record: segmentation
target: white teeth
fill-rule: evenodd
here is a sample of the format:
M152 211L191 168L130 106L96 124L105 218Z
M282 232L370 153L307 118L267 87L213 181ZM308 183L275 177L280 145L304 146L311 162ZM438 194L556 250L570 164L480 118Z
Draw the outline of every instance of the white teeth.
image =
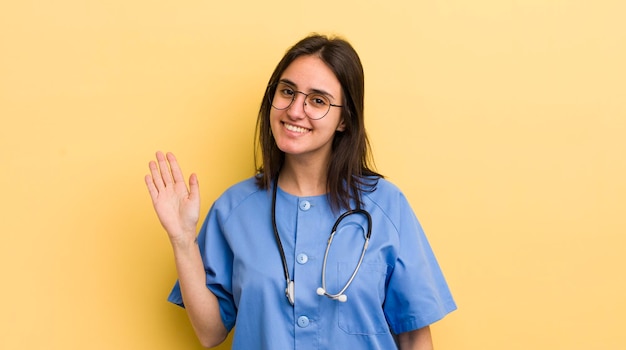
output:
M309 129L304 128L289 124L286 123L284 124L287 129L291 131L301 133L305 133L309 131Z

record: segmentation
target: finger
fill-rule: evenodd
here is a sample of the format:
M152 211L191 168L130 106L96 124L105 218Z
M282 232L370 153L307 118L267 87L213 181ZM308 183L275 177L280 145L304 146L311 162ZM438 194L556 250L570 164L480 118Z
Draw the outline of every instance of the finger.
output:
M149 167L151 175L152 183L158 191L164 190L165 186L161 174L155 161L150 161L149 163Z
M145 181L148 191L153 202L154 203L158 197L159 192L156 187L152 176L150 175L146 175L145 177Z
M173 153L169 152L168 152L166 156L170 166L172 176L175 183L184 183L184 179L182 171L178 163L176 158Z
M166 187L172 184L174 182L173 181L169 165L167 160L163 153L159 151L159 152L156 153L157 160L162 180L165 186Z

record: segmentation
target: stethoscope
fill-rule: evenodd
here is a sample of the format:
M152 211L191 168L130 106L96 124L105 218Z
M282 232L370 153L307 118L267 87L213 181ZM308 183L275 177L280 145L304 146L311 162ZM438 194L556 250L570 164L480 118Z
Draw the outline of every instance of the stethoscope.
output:
M371 234L372 222L371 215L366 211L362 209L354 209L346 212L339 216L332 228L330 236L328 240L323 259L322 272L322 286L316 290L317 294L321 296L325 296L331 299L343 302L347 302L347 297L344 293L349 287L353 281L359 270L363 261L365 253L368 247ZM367 232L365 236L365 240L359 260L350 278L341 290L334 294L328 292L326 288L326 264L331 244L339 226L343 219L354 214L360 214L366 217L368 225ZM278 184L278 176L276 176L273 186L272 209L272 222L274 234L281 257L286 285L285 294L292 307L295 303L295 282L290 277L288 268L286 258L276 223L276 200Z

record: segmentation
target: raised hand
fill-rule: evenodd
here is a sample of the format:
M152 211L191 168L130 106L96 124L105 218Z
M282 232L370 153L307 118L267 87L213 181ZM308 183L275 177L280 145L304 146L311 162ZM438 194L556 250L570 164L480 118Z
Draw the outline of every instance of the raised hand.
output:
M196 174L192 174L189 179L189 188L186 183L181 170L175 157L171 152L165 155L161 152L156 152L156 161L149 161L150 175L146 175L145 180L156 213L162 225L167 232L172 245L187 244L195 240L200 207L199 185Z

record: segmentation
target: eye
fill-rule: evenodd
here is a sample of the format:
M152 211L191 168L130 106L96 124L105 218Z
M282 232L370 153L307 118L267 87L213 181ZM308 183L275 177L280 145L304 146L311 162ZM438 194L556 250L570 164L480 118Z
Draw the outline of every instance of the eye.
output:
M284 97L291 97L295 94L295 90L286 85L282 84L280 84L277 89L278 92Z
M321 95L310 95L308 98L309 103L313 106L316 107L326 107L329 103L328 99L325 96Z

